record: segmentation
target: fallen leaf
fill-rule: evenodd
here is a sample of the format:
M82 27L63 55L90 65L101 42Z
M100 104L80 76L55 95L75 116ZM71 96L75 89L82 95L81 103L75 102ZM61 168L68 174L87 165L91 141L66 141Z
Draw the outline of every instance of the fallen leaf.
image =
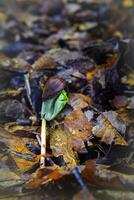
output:
M95 200L96 199L90 191L80 190L79 192L74 195L72 200Z
M63 156L64 161L66 164L68 168L70 168L75 167L78 163L77 156L75 152L73 150L72 141L70 135L64 131L66 130L62 129L64 128L60 126L58 128L51 131L50 136L50 146L52 150L53 155L57 157L58 156Z
M26 108L25 107L24 105L17 100L8 99L6 100L5 100L1 102L0 103L0 116L1 114L0 122L2 123L14 121L19 118L20 119L24 118L24 114L28 113L27 112Z
M54 69L56 65L56 63L55 63L53 58L49 56L42 55L42 56L37 59L32 66L32 67L34 70L45 69Z
M125 96L115 96L112 102L113 106L117 109L119 109L123 107L126 107L128 103L128 98Z
M101 139L101 141L107 144L112 144L112 142L116 143L114 144L127 145L127 142L125 140L118 131L117 128L118 127L114 127L112 121L109 121L109 117L108 119L105 115L100 115L97 119L97 125L94 127L93 127L92 131L95 136Z
M114 54L105 61L107 62L101 65L95 66L97 67L89 72L88 71L86 75L87 79L93 79L95 75L105 68L113 67L111 66L114 64L117 59L118 55L116 54Z
M1 99L5 99L18 96L23 92L23 88L19 88L19 89L14 90L16 89L12 90L14 89L9 89L0 91L0 95Z
M112 126L118 130L122 135L124 135L126 131L126 124L125 126L124 122L118 113L114 111L105 111L107 112L103 112L103 114L108 120L112 125Z
M69 96L69 100L68 104L70 104L73 108L75 110L80 110L87 107L92 104L92 99L88 96L84 95L80 93L70 93Z
M31 169L34 165L38 164L39 160L39 156L37 156L31 153L23 144L21 138L11 135L11 134L2 128L0 128L0 140L1 144L5 145L5 150L3 149L1 149L5 151L5 154L9 155L15 162L17 167L20 172L23 173Z
M17 185L20 185L24 183L24 181L21 177L10 170L8 166L7 166L2 162L0 162L0 175L1 173L0 180L0 191L2 187L4 189L11 187L17 187Z
M70 174L71 173L61 171L57 169L49 167L44 167L46 168L41 168L36 171L32 176L34 176L25 184L25 188L28 189L35 189L51 181L60 179L61 178L66 175Z
M81 174L89 183L90 184L98 187L101 188L118 189L118 190L122 189L126 189L127 190L130 186L130 184L132 188L133 187L133 183L132 181L134 177L129 176L125 176L125 175L108 170L104 168L103 169L99 168L96 168L95 161L91 160L89 160L85 162L85 168L81 173ZM127 179L130 179L129 184Z
M124 76L123 76L121 80L122 80L122 83L127 84L130 86L134 86L134 70L130 70L132 71L128 72L128 74Z
M69 115L67 115L64 121L64 125L65 129L72 139L73 143L73 147L78 150L79 149L81 149L84 139L85 140L91 135L92 125L88 120L85 115L82 111L77 111L79 110L71 112Z

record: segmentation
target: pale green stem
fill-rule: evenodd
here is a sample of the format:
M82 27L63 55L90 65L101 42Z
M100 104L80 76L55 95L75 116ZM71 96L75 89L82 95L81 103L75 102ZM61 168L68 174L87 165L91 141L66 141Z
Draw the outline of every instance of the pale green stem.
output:
M41 155L45 155L46 153L46 122L45 118L42 119L41 132ZM45 165L45 157L43 156L41 156L40 163L40 167L44 167Z

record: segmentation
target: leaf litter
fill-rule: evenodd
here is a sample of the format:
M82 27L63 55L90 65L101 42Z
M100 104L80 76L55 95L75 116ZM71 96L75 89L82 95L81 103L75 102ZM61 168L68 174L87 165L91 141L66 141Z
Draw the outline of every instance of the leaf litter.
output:
M1 31L0 38L0 160L0 199L6 199L10 197L15 200L19 198L38 199L88 199L92 200L103 199L133 199L134 177L134 102L134 83L133 79L134 75L134 61L133 16L134 0L102 1L88 1L84 0L72 1L56 0L52 1L46 0L34 1L36 0L24 1L14 0L10 1L6 0L0 2L1 7L0 10Z

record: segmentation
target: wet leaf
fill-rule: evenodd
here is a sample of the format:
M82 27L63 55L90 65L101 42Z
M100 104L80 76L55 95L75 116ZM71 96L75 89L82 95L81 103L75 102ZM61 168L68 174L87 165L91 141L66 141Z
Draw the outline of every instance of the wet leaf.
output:
M85 162L86 166L84 170L82 172L82 176L86 179L88 180L91 185L94 184L92 185L98 186L102 188L116 189L120 190L121 189L126 189L133 187L133 177L132 177L128 175L128 176L118 173L111 171L108 170L104 168L105 169L96 169L95 164L95 162L90 160Z
M128 100L126 96L115 96L112 103L113 103L113 106L117 109L119 109L123 107L127 106L128 102Z
M122 82L125 84L127 84L131 86L134 86L134 71L132 70L129 72L128 73L126 76L122 77Z
M71 168L76 166L78 164L78 160L76 152L73 151L72 139L71 138L69 134L65 132L65 131L62 126L61 128L60 125L58 128L50 131L50 146L52 150L53 155L57 157L58 156L63 156L64 161L66 164L67 168Z
M56 64L57 63L55 63L53 58L49 56L47 56L43 55L37 59L32 66L32 67L34 70L45 69L54 69Z
M13 97L15 97L21 94L23 90L23 88L20 88L16 90L10 89L0 91L0 97L1 99L5 99Z
M75 110L80 110L87 107L92 104L92 99L89 97L85 95L78 93L73 93L69 94L69 100L68 104L70 104L73 108Z
M34 165L38 164L39 160L39 157L31 153L23 144L21 138L19 138L15 136L12 135L8 132L2 128L0 128L0 138L1 144L5 145L5 150L2 147L2 151L5 151L5 154L10 155L10 157L14 160L19 171L23 173L31 169Z
M0 180L0 190L1 190L4 189L2 190L12 187L16 187L23 184L24 182L24 181L21 177L10 170L4 163L0 162L0 175L1 173Z
M105 68L107 68L112 67L112 66L116 60L118 56L117 54L113 54L113 56L112 56L105 61L107 62L101 65L95 66L97 67L86 74L87 79L93 79L95 75Z
M100 117L99 115L98 121L98 125L94 126L92 132L93 130L93 135L94 135L99 138L101 139L101 141L107 144L112 144L112 142L115 142L115 144L126 145L127 145L127 142L125 140L120 134L117 130L105 116L101 115Z
M87 138L91 136L92 125L88 120L85 115L82 111L77 111L79 110L71 112L69 115L68 114L64 121L64 125L65 129L72 139L74 147L74 148L78 149L77 150L81 148L82 146L83 141L87 139Z
M5 100L1 102L0 103L0 113L1 117L0 122L3 123L7 122L16 121L16 119L20 118L20 119L24 118L24 117L27 112L27 111L24 105L17 100L8 99L6 100Z
M61 171L60 170L48 167L48 168L46 167L44 168L38 169L34 175L33 173L33 178L30 179L32 180L30 180L25 184L25 188L30 189L35 189L41 186L41 185L48 184L46 183L50 182L54 180L57 180L61 178L67 174L68 174L68 173Z

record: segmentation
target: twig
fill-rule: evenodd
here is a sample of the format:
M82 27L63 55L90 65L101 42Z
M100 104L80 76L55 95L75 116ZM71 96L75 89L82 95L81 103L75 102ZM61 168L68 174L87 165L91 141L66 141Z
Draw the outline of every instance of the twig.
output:
M28 99L31 106L33 108L31 97L31 89L29 79L29 74L25 74L24 76L25 82L25 86L27 94Z
M81 187L82 189L87 190L88 190L87 187L84 182L82 178L78 168L76 167L75 167L71 169L71 172L74 176Z

